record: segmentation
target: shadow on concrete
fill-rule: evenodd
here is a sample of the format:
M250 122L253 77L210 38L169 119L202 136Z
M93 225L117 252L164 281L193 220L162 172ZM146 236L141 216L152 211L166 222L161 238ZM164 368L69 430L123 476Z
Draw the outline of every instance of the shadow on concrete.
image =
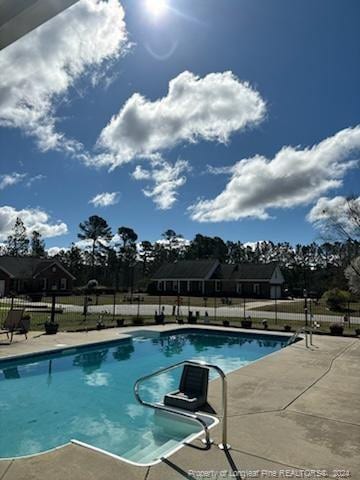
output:
M239 480L243 480L240 473L240 469L236 465L228 449L224 449L224 455L225 455L230 467L229 472L230 478ZM163 458L162 461L163 462L179 474L185 478L188 479L194 480L195 477L189 473L190 469L186 471L168 459ZM219 475L221 470L223 469L219 468ZM194 448L198 448L195 445ZM191 444L187 446L192 446Z

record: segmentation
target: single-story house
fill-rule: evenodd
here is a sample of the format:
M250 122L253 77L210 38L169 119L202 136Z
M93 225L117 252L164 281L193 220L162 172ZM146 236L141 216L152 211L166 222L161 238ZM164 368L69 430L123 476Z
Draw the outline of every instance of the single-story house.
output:
M10 292L22 293L54 291L67 291L72 289L75 277L62 265L57 260L31 257L22 257L0 256L0 297L8 296Z
M262 298L282 298L284 279L278 263L274 262L265 264L224 264L216 260L197 260L195 261L179 261L175 263L162 265L152 277L151 291L158 294L176 295L221 296L257 297Z

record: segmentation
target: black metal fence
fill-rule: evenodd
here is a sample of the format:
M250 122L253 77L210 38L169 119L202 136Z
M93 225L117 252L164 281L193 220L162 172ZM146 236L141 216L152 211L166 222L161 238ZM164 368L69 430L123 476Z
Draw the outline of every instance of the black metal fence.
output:
M52 292L45 295L17 295L0 299L0 323L3 323L10 309L21 309L31 318L31 330L43 330L46 322L58 323L60 330L82 330L127 325L139 325L149 323L175 322L182 323L222 323L235 325L251 321L255 327L277 326L281 328L288 324L293 329L299 324L304 324L316 321L321 324L340 323L349 328L357 328L360 323L360 302L349 302L332 312L323 301L303 298L285 300L250 298L170 296L135 294L105 293L67 294Z

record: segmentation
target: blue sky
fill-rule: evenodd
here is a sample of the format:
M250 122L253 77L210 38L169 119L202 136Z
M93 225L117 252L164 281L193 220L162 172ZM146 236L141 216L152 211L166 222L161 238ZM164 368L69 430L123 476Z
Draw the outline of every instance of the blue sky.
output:
M16 215L22 216L30 229L35 228L43 232L48 247L67 246L76 239L79 223L94 213L103 216L115 231L121 224L134 228L141 240L156 240L168 227L190 239L198 232L244 242L262 240L308 242L320 239L324 209L340 209L347 194L359 195L360 105L360 31L358 27L360 8L358 0L272 0L121 0L81 0L79 3L0 53L0 235L4 240ZM100 206L88 202L97 196L110 205ZM155 15L158 3L164 2L163 14ZM168 95L170 81L174 83L174 95Z

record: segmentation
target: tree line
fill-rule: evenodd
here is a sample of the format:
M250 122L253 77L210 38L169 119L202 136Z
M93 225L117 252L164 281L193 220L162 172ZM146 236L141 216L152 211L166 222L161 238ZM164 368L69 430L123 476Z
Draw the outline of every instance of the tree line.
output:
M313 242L307 245L299 244L293 246L287 242L262 241L251 245L237 241L226 241L217 236L213 237L203 235L199 233L190 241L184 240L183 236L170 228L161 235L163 240L152 242L148 240L139 241L137 233L131 227L121 226L114 233L104 218L94 215L79 224L78 239L84 241L85 247L81 248L74 243L67 249L60 250L55 256L76 278L76 285L85 285L89 279L95 279L102 285L120 290L145 289L154 272L165 262L172 263L181 260L193 260L216 259L223 263L260 263L279 262L289 289L295 292L301 292L304 288L321 292L335 287L346 289L351 276L355 277L355 288L360 277L355 264L360 256L360 243L357 238L350 237L319 243ZM2 255L46 257L45 243L39 232L33 231L29 235L21 218L17 218L13 229L1 251Z

